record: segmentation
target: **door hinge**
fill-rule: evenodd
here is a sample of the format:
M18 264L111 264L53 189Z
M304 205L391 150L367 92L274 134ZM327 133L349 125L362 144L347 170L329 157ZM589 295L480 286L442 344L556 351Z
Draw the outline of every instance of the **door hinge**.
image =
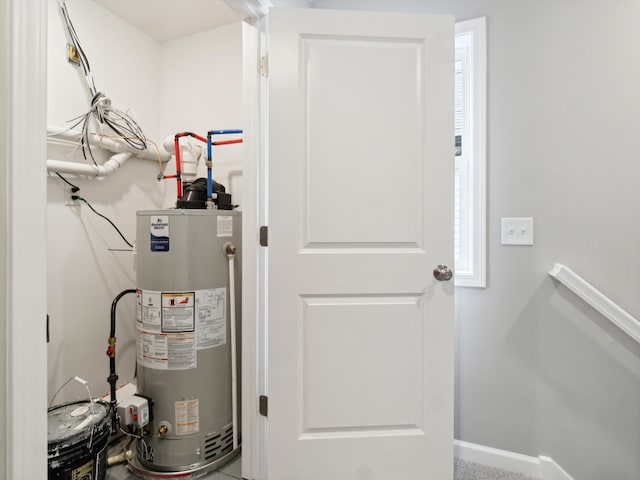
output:
M268 56L262 56L260 59L260 74L264 77L268 77L269 75Z
M260 227L259 236L259 242L261 246L266 247L268 246L268 226L262 226Z
M262 395L260 396L259 397L259 414L265 417L268 417L268 397L263 395Z

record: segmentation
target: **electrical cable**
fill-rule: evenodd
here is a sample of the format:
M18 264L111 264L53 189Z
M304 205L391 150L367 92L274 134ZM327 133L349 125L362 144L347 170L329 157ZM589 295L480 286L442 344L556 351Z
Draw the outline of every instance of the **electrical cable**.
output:
M56 172L56 175L60 178L67 184L71 187L72 194L73 193L79 192L80 188L73 184L60 174L61 173Z
M129 247L134 248L133 244L130 243L115 224L106 216L96 211L93 207L87 200L82 197L78 195L73 195L70 197L74 200L79 200L83 202L97 215L104 219L115 229L122 239Z
M121 140L133 149L142 151L148 148L146 138L140 126L128 113L112 107L110 99L103 93L99 92L96 88L88 58L82 47L74 26L69 15L65 0L58 0L69 38L76 53L92 98L90 109L84 114L70 120L69 122L76 122L71 128L81 125L81 138L79 143L85 160L90 160L97 166L89 139L89 130L94 129L94 125L99 126L105 126L115 133L117 138Z

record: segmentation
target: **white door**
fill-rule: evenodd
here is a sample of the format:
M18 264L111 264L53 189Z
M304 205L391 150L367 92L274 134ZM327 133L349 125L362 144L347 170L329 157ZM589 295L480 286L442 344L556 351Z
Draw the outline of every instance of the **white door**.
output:
M454 26L452 17L317 10L271 10L269 19L268 272L268 374L267 467L269 480L420 480L453 478L453 283L434 279L433 268L439 264L453 265L453 92Z

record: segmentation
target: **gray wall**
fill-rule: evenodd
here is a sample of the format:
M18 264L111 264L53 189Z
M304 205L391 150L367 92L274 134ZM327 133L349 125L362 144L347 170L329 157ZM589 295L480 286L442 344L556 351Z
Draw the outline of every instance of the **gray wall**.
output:
M10 61L9 37L10 25L9 21L10 13L8 2L3 2L0 6L0 31L2 31L2 39L0 43L0 88L0 145L2 145L0 152L0 177L3 181L0 191L0 243L0 306L0 351L0 364L8 366L10 358L8 345L8 309L4 307L7 303L8 289L8 274L7 270L9 251L7 247L9 221L7 207L9 198L8 183L9 173L6 159L9 155L8 140L9 135L6 127L11 119L9 110L11 90L10 85L10 70L7 66ZM8 465L9 451L8 444L11 439L9 427L6 423L8 415L7 411L9 378L7 367L3 367L0 372L0 423L0 477L6 476L10 470L10 465Z
M640 478L640 346L547 275L554 262L564 263L601 290L636 318L640 318L640 152L640 2L633 0L421 0L315 0L314 8L385 10L454 14L459 21L486 15L488 48L488 289L457 289L456 439L535 456L549 455L576 479L630 480ZM500 246L500 218L514 216L535 217L535 245L531 247Z

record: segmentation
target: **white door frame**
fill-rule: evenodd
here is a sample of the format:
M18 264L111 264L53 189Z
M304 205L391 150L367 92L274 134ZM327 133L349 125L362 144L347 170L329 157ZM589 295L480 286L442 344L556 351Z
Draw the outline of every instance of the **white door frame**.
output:
M0 281L0 348L2 352L0 376L0 402L3 406L0 422L0 475L4 478L46 478L47 464L46 446L47 418L47 377L45 332L46 300L46 66L47 0L6 0L0 8L0 29L3 35L1 59L0 98L2 121L0 128L0 143L3 153L0 162L0 176L4 182L0 190L0 203L3 209L0 215L0 270L2 277Z
M244 141L243 176L244 185L243 204L248 207L243 212L243 248L242 365L242 477L249 479L261 479L265 477L266 467L266 419L259 414L258 396L266 394L266 326L265 317L266 291L264 279L266 275L266 249L259 245L259 226L268 224L266 204L264 146L266 103L263 87L267 79L261 75L259 59L266 45L264 40L265 18L261 17L247 19L243 25L243 115Z

